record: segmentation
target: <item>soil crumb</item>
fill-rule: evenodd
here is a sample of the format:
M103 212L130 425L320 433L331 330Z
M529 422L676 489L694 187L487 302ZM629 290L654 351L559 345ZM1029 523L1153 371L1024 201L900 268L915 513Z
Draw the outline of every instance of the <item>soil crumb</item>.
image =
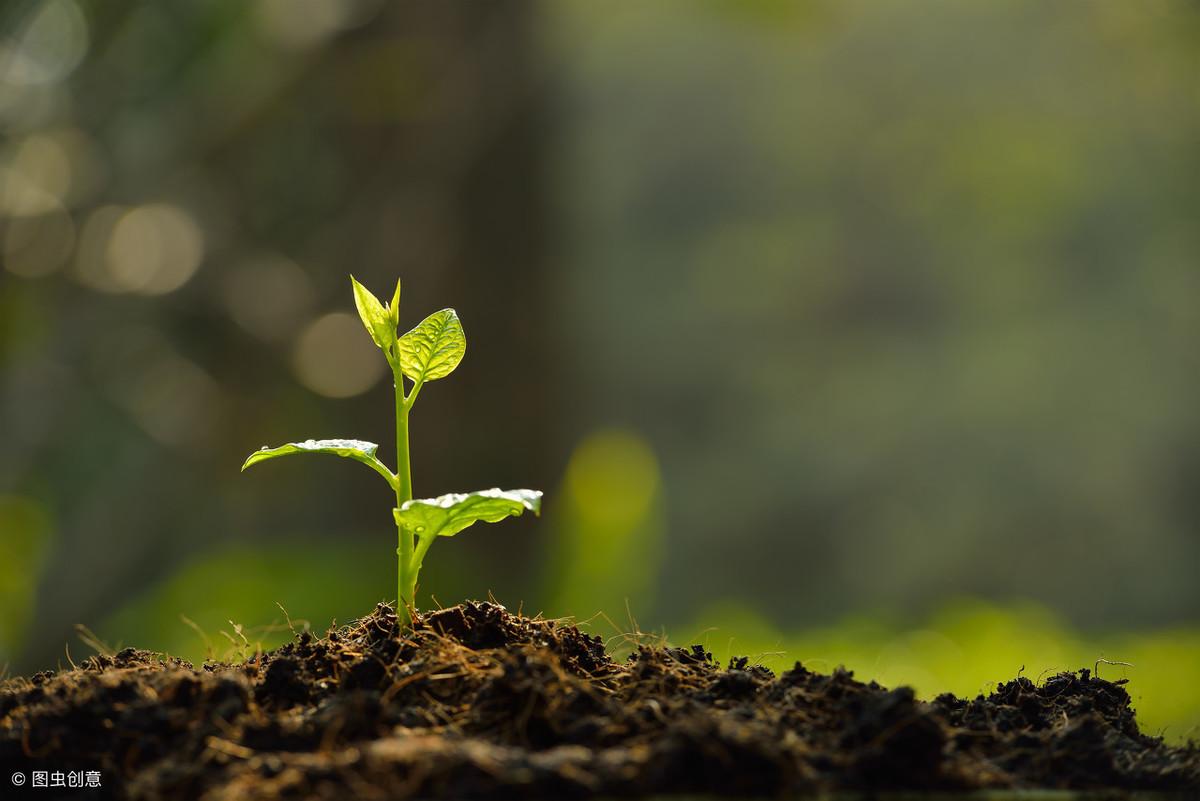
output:
M85 797L243 801L256 799L553 798L624 797L686 793L743 797L793 796L834 791L1023 789L1132 790L1200 790L1200 747L1174 746L1140 732L1123 683L1106 681L1083 669L1036 683L1021 677L998 685L987 697L917 700L911 690L860 682L844 669L825 676L798 665L780 675L740 658L722 667L702 648L640 647L623 662L610 658L601 640L563 622L519 617L492 603L471 603L421 615L413 630L404 633L388 605L319 639L305 632L281 647L239 664L192 664L136 649L90 658L75 669L0 682L0 776L7 794L10 773L36 771L101 771L103 786ZM29 798L83 797L84 790L39 790L25 785Z

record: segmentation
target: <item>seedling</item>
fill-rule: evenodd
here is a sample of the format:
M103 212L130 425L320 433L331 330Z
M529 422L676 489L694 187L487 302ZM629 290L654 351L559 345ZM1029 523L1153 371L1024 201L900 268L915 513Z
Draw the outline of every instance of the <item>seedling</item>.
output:
M410 624L419 573L428 550L438 536L452 536L479 521L491 523L529 511L540 513L541 491L492 489L462 494L450 494L428 499L413 499L409 449L409 414L424 384L450 375L462 360L467 342L458 314L451 308L435 312L406 334L398 337L400 284L398 280L390 303L385 305L351 275L356 308L369 335L386 357L394 376L397 461L397 469L394 473L376 457L377 444L353 439L308 440L256 451L245 461L242 470L266 460L296 454L325 453L356 460L379 474L394 491L396 500L393 516L398 530L398 612L404 622ZM412 383L406 394L405 377Z

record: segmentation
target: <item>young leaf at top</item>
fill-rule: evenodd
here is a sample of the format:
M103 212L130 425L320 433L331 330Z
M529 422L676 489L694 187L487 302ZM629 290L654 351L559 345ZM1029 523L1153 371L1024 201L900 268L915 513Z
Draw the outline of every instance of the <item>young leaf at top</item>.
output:
M452 536L478 521L494 523L511 516L518 516L527 510L540 514L542 492L523 489L505 491L495 488L487 490L469 493L453 493L430 499L409 500L393 512L398 525L421 536L423 540L437 536Z
M398 340L401 368L404 374L416 384L446 377L457 367L465 353L466 343L465 334L455 309L444 309L432 314Z
M290 443L274 448L263 448L251 454L242 466L242 471L260 462L288 455L308 453L325 453L352 459L367 465L386 478L390 486L394 481L394 476L375 456L378 446L374 443L350 439L338 439L314 440L310 439L303 442Z
M401 282L398 277L396 287L390 303L387 309L391 324L391 328L394 332L399 323L399 304L401 293Z
M351 275L355 304L364 326L377 346L383 350L385 354L390 354L390 349L396 342L396 323L393 323L389 312L375 296Z

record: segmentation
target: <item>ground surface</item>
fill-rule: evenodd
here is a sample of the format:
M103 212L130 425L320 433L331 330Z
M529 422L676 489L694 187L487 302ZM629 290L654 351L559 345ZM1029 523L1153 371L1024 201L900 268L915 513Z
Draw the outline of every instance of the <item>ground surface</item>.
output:
M405 637L388 606L319 640L308 634L242 664L193 666L134 649L89 659L77 669L0 683L0 797L7 797L12 772L101 770L105 795L134 799L449 798L624 796L683 792L759 797L827 790L1027 788L1200 789L1200 749L1172 747L1139 733L1126 690L1083 671L1058 675L1036 685L1023 677L1001 684L987 698L916 701L910 691L861 683L842 670L823 676L798 666L779 676L741 661L718 667L701 648L639 648L627 661L612 661L600 641L564 624L518 617L485 602L425 614ZM26 788L27 797L53 798L54 790ZM87 790L64 790L58 798L89 797Z

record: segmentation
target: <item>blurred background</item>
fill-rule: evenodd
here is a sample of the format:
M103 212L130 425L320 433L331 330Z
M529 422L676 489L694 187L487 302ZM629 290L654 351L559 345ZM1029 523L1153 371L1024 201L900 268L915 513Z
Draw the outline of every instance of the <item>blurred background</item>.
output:
M395 595L390 494L365 469L331 457L282 461L239 475L242 459L260 445L332 436L372 439L393 462L391 388L384 362L353 315L348 272L384 295L403 276L402 325L446 305L459 309L471 344L455 376L425 389L412 421L417 495L502 485L546 489L545 516L481 528L438 545L422 576L424 606L493 594L513 609L578 618L622 649L638 631L786 667L798 658L823 671L843 663L880 682L975 694L1004 679L1120 659L1100 674L1127 678L1147 730L1175 740L1198 736L1200 703L1200 11L1189 2L737 2L426 4L355 0L191 0L169 3L8 0L0 13L0 666L19 674L87 656L89 643L133 644L201 660L280 643L290 624L323 630Z

